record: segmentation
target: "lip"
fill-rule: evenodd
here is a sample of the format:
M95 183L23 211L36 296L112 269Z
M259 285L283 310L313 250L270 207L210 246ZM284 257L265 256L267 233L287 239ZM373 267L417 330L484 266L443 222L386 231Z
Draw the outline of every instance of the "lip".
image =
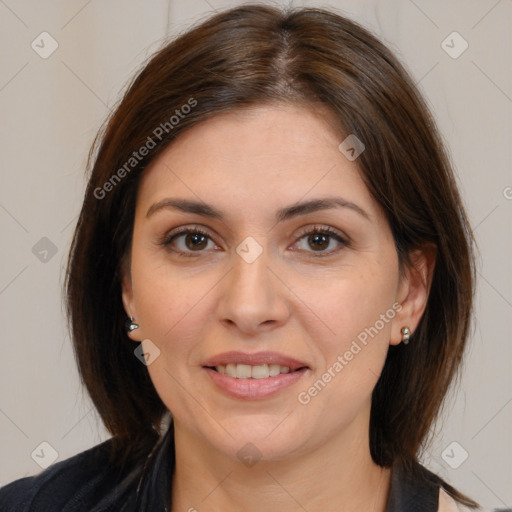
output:
M249 400L256 400L270 397L291 386L297 382L308 370L308 368L304 368L288 373L262 379L242 379L231 377L226 374L221 374L211 368L205 367L204 369L216 386L221 389L224 393L233 398Z
M203 364L203 368L209 377L219 389L232 398L251 400L263 399L274 395L296 383L310 368L307 364L289 356L277 352L267 351L251 353L232 351L219 354L209 359ZM253 366L265 364L269 365L274 364L291 368L289 373L261 379L241 379L218 373L213 367L228 364L245 364Z
M245 364L253 366L265 364L278 364L281 366L286 366L290 368L290 372L294 372L303 367L310 368L307 364L291 357L277 352L268 351L252 353L248 353L237 351L231 351L229 352L221 353L207 360L202 366L205 367L214 367L219 365L236 364Z

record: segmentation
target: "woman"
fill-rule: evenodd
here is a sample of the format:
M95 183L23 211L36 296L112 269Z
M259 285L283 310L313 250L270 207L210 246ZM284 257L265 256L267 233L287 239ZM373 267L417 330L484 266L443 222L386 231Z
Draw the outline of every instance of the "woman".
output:
M448 160L428 109L402 65L372 34L350 20L322 9L279 10L273 7L243 6L216 15L164 46L137 76L97 140L91 175L70 251L66 284L67 307L76 356L83 381L112 438L33 477L17 480L0 490L1 510L117 511L300 510L444 511L478 509L478 504L420 465L417 458L461 363L468 334L474 284L473 239Z

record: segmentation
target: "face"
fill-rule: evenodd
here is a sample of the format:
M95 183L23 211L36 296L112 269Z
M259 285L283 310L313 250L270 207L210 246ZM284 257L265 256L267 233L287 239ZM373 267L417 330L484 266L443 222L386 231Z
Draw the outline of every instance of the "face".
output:
M401 342L400 328L407 324L413 332L422 310L416 303L424 298L408 277L400 280L397 254L390 228L381 209L365 187L356 161L350 161L337 149L342 139L319 115L299 107L281 105L255 108L217 116L187 131L145 170L138 192L130 263L123 280L123 300L126 311L141 327L128 335L134 340L145 340L142 345L150 355L148 371L159 395L173 415L176 427L218 453L233 458L250 441L265 459L276 460L307 453L348 432L351 427L368 428L371 393L383 367L389 345Z

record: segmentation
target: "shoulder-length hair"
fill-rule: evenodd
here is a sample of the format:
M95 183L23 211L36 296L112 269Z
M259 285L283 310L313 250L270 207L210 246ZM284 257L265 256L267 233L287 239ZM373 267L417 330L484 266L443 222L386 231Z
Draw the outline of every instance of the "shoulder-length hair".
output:
M408 345L391 346L372 397L369 441L373 460L382 467L398 464L412 472L454 377L458 377L469 330L475 278L472 235L447 154L431 114L410 76L394 55L371 32L337 13L317 8L279 8L259 5L245 5L213 15L164 46L142 67L95 140L89 156L90 176L70 250L65 282L66 308L80 375L106 427L113 437L112 464L123 465L145 457L157 440L159 424L167 410L152 384L146 367L134 355L134 346L124 330L126 316L121 299L121 269L129 257L138 184L144 168L184 131L217 114L239 108L281 102L312 108L327 108L339 124L340 142L349 134L355 134L367 147L357 160L360 173L374 199L383 207L393 234L400 264L410 265L410 251L435 245L436 261L428 302L423 316ZM440 479L441 485L457 500L473 507L477 504Z

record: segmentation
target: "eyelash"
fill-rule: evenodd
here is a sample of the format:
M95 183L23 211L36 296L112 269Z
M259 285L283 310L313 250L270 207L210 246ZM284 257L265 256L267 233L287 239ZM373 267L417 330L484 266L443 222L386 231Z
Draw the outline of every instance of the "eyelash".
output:
M170 248L170 244L177 238L180 236L190 234L192 235L197 234L202 235L213 241L209 233L198 227L194 226L195 227L185 227L176 232L173 232L165 236L158 244L182 257L193 257L197 254L204 252L204 250L196 251L183 251ZM314 226L311 230L303 232L299 237L297 241L298 241L308 236L316 234L322 234L327 235L340 243L342 247L348 247L350 243L335 230L326 226ZM342 249L335 249L328 252L320 251L305 251L307 252L311 252L312 257L318 258L330 256Z

